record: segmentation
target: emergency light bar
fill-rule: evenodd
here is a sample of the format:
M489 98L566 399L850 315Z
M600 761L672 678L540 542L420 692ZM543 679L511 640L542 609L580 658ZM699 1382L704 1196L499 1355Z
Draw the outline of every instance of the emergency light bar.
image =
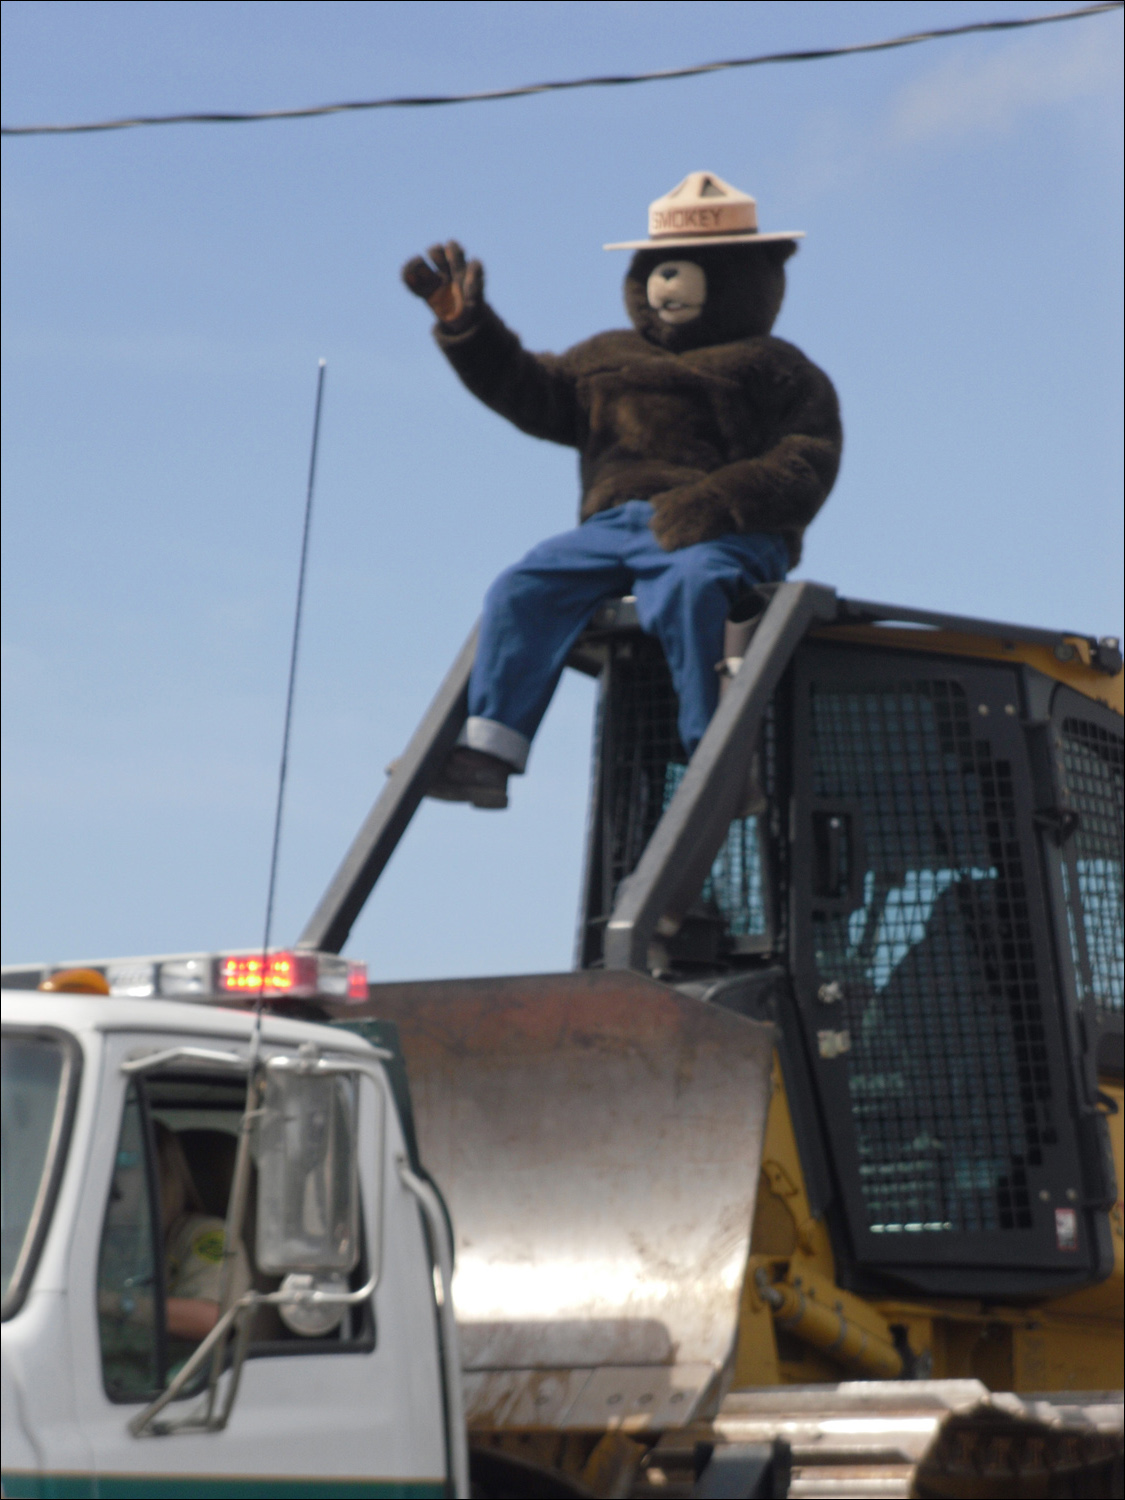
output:
M112 996L138 998L170 998L229 1002L237 998L244 1004L262 998L322 999L354 1004L367 1000L367 964L326 953L277 949L264 956L261 951L240 950L216 954L184 954L98 960L78 963L10 966L0 970L0 980L5 988L36 989L44 981L68 968L82 967L103 975Z
M256 994L310 998L321 996L359 1001L367 998L366 964L340 959L334 955L281 951L269 954L264 963L261 954L239 954L224 956L217 960L217 989L223 993Z

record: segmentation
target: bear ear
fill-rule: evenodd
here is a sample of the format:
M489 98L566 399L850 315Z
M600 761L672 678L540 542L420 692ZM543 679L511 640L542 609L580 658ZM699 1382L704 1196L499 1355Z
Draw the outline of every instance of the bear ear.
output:
M776 265L781 266L792 256L796 253L800 244L794 240L779 240L771 243L768 247L771 257ZM768 249L765 245L761 249Z

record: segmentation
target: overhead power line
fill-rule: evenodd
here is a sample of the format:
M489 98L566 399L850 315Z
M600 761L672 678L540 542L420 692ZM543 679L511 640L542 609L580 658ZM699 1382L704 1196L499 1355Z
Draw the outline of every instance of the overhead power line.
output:
M770 64L806 62L890 50L940 39L987 32L1009 31L1052 23L1086 18L1124 8L1125 0L1110 1L1031 17L993 20L917 32L878 41L835 47L771 53L690 66L632 74L595 76L508 88L448 95L402 96L284 109L248 112L200 112L128 117L88 122L0 126L2 136L62 135L113 131L146 126L186 124L234 124L308 118L363 111L432 107L496 101L577 89L610 87L672 80Z

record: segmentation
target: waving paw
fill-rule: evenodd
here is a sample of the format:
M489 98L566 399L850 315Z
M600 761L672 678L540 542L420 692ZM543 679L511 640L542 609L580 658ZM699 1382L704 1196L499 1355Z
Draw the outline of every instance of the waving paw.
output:
M460 243L451 240L444 245L435 245L428 251L429 261L423 256L414 257L403 267L402 278L409 290L426 302L445 328L453 332L465 331L479 320L483 308L484 270L480 260L467 261Z

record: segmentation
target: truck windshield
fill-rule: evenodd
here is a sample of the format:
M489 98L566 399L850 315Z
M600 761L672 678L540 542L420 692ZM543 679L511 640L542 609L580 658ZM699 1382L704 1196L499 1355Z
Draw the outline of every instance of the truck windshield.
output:
M0 1153L0 1224L2 1228L3 1314L9 1317L21 1299L47 1227L52 1195L65 1145L65 1124L74 1058L72 1050L61 1037L5 1031L2 1041L2 1075Z

